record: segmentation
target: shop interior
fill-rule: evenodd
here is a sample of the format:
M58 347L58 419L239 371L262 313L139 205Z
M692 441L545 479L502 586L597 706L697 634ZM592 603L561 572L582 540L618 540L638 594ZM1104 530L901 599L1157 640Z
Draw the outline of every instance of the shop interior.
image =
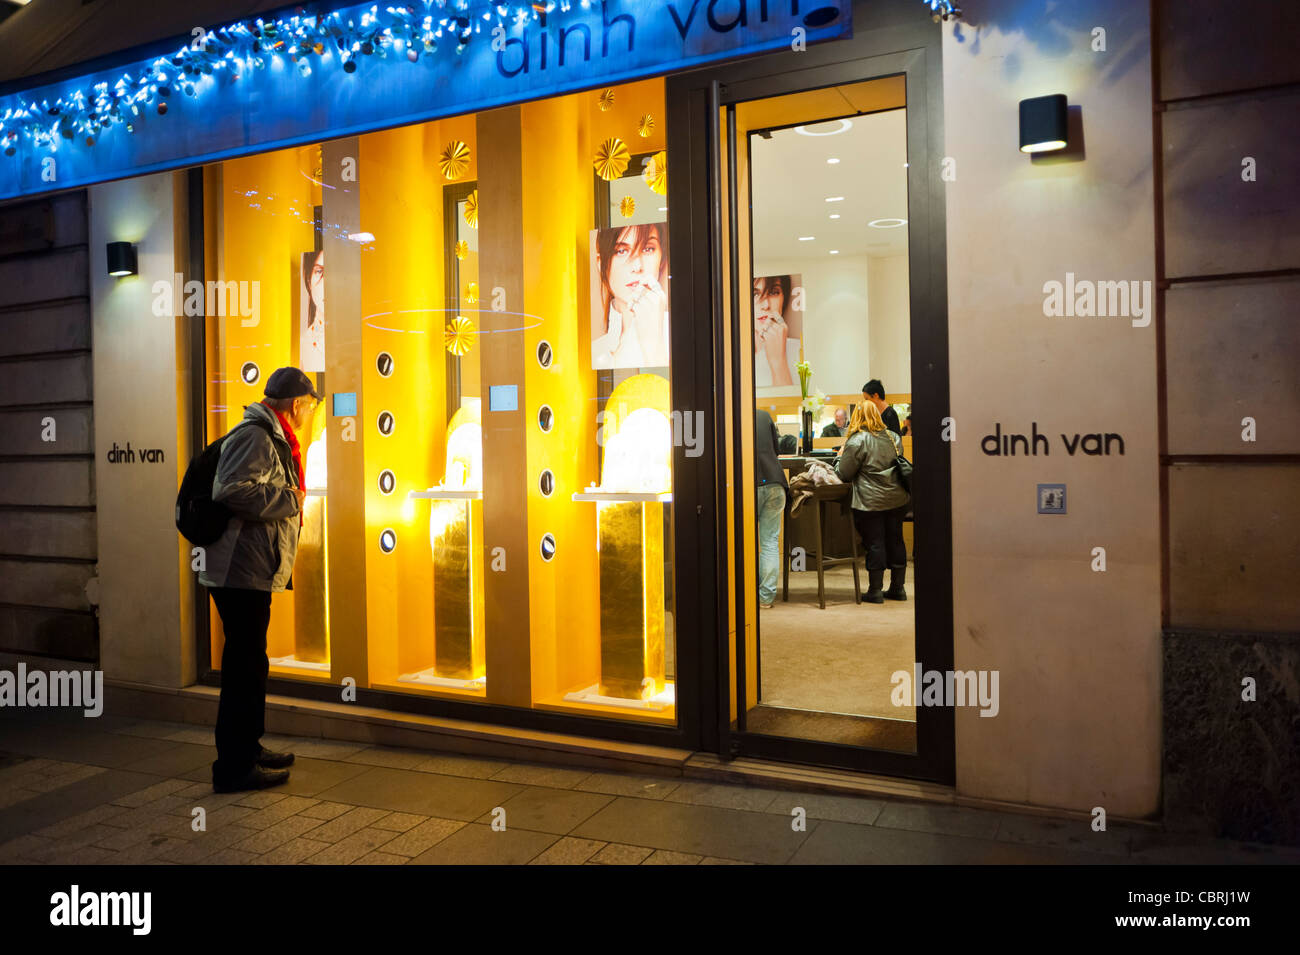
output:
M302 434L308 493L292 590L274 595L267 649L274 678L337 684L344 678L388 692L669 725L677 724L672 525L674 419L670 409L670 300L664 82L650 80L224 162L204 169L208 275L258 294L257 314L210 314L207 320L207 427L209 440L235 426L277 366L299 365L326 398ZM220 668L222 637L219 615L209 614L212 669Z
M862 404L864 384L878 379L900 425L902 454L912 462L907 172L907 114L902 77L896 77L742 103L736 108L737 194L749 196L749 209L738 209L742 330L741 373L751 357L753 408L767 410L781 436L780 464L791 486L780 520L767 525L776 536L775 593L769 609L754 583L761 583L758 504L747 501L745 526L746 598L751 626L744 629L744 730L759 734L906 752L916 752L915 709L894 703L892 673L912 670L916 655L913 515L910 506L902 526L907 555L906 599L867 604L866 549L851 516L852 485L804 486L794 478L817 461L834 470L855 405ZM753 443L745 441L746 473L752 473Z

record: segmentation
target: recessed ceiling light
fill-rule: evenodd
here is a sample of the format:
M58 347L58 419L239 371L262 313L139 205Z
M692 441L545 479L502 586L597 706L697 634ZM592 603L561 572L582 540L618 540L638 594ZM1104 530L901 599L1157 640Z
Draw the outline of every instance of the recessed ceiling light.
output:
M834 255L839 254L839 250L830 250L829 254Z
M907 220L900 218L882 218L868 222L869 227L881 229L896 228L903 226L907 224Z
M841 163L839 158L828 158L827 163L832 165Z
M836 220L841 218L840 214L832 214L828 217L833 220Z
M835 135L846 131L852 127L852 122L847 119L841 119L811 124L817 131L807 126L797 126L793 128L797 134L815 137L821 137ZM838 128L826 128L838 123Z
M366 243L375 242L374 234L367 232L348 233L347 238L352 241L363 244Z
M668 211L668 207L660 207L659 206L658 211L662 212L666 212Z
M812 241L816 238L813 236L802 236L797 238L800 241Z
M824 200L829 203L834 202L844 201L845 197L841 196L836 196L832 197L828 197Z

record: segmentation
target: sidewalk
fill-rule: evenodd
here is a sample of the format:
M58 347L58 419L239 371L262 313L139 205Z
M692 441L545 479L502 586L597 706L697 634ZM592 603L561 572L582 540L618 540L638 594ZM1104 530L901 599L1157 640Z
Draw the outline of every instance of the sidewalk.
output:
M267 736L264 745L297 753L289 784L259 793L213 794L209 780L214 751L210 727L106 717L87 719L60 711L0 712L0 863L9 864L775 864L939 864L1300 863L1300 850L1200 839L1133 825L1111 825L1106 833L1093 833L1087 823L955 807L755 788L430 753L329 740ZM195 832L190 823L198 806L206 813L206 831ZM796 807L806 810L806 831L792 828ZM505 831L492 830L493 812L504 810Z

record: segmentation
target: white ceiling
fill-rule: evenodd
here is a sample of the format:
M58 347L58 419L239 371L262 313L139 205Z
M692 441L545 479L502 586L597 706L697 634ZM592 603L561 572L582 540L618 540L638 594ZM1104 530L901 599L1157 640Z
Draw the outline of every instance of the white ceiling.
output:
M907 218L906 111L902 108L846 118L852 127L833 135L809 136L790 128L770 131L770 140L756 134L750 136L754 267L762 274L762 264L794 258L829 258L832 249L843 255L893 256L907 253L907 226L873 229L867 222L885 218ZM842 120L807 125L807 132L826 132L842 126ZM843 201L827 203L827 197L844 196ZM813 236L813 241L799 241L800 236ZM841 161L835 165L826 162L833 157ZM835 221L828 217L833 213L842 216Z

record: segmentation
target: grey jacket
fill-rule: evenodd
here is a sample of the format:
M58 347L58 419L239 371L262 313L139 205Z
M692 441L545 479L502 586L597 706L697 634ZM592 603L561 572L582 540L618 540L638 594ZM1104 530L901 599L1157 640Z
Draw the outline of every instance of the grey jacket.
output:
M890 510L907 504L910 499L908 492L903 489L893 468L897 454L901 453L901 441L892 431L880 432L859 431L847 440L836 464L836 473L842 481L853 484L852 507L857 510L878 511Z
M257 425L242 423L232 430L221 448L211 499L228 507L233 514L222 536L206 548L206 569L199 574L199 582L209 587L228 587L277 592L287 589L296 556L300 526L300 509L294 489L297 479L291 479L275 444L283 445L286 460L289 446L275 412L259 402L245 408L244 423L259 418L270 422L274 437Z

